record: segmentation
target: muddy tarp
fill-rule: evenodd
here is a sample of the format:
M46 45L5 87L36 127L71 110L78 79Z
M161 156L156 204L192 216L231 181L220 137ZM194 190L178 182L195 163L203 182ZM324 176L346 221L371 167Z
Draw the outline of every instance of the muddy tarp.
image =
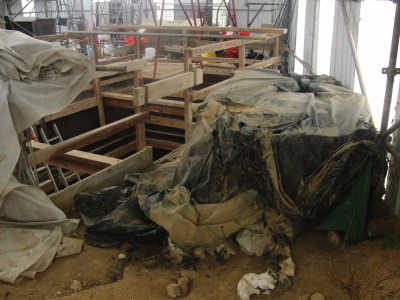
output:
M305 220L320 221L339 203L357 179L367 161L372 160L374 168L371 197L380 197L385 171L385 154L370 120L370 110L365 97L345 89L333 78L326 76L285 76L276 71L268 70L240 70L226 85L211 95L197 108L197 122L190 140L181 152L181 157L165 171L162 164L150 170L151 176L146 176L146 170L137 175L138 180L132 196L138 196L140 207L150 219L167 230L173 243L187 252L198 246L210 247L219 243L236 231L263 222L275 237L286 241L292 238L299 223ZM163 176L156 177L157 171Z

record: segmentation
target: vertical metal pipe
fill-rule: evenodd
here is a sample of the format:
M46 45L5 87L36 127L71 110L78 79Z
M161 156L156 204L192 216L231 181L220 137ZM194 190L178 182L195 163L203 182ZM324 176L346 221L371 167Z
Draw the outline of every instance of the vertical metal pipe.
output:
M165 0L163 0L162 3L160 19L160 26L162 26L163 16L164 10ZM156 57L156 59L158 59L159 53L160 41L161 37L159 36L157 40ZM153 78L157 77L156 76L157 68L157 63L156 61L154 65ZM160 31L161 30L158 30L158 34Z
M352 32L350 27L350 23L348 17L345 5L344 0L340 0L344 20L346 27L350 44L356 69L362 93L366 98L367 96L366 88L365 86L361 70L360 64L358 58L357 51Z
M192 14L194 21L194 25L197 26L197 20L195 11L194 2L195 1L191 0Z
M399 43L400 31L400 3L397 1L396 8L395 17L393 29L391 49L390 54L389 63L389 67L387 70L387 81L383 109L381 124L380 131L385 132L388 126L390 109L394 82L395 72L397 57Z
M186 10L183 5L181 1L182 0L178 0L178 1L185 16L187 20L191 27L192 26L193 26L190 20L190 18L187 13Z
M312 48L311 61L311 67L314 69L318 69L316 68L317 62L318 36L319 26L320 6L320 0L315 0L314 13L313 32Z
M153 5L151 0L148 0L151 10L154 22L157 27L157 20L154 9Z
M234 0L230 0L232 1L232 3L233 17L234 23L233 27L237 27L237 19L236 15L235 2Z

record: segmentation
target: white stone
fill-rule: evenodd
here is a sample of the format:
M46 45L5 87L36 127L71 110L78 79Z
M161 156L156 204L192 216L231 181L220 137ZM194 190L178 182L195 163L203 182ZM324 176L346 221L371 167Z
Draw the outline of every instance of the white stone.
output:
M311 295L310 300L325 300L325 298L322 294L318 293L314 293L316 294Z
M72 284L71 285L70 289L74 291L74 292L78 292L82 290L82 286L81 282L80 282L77 280L73 280Z
M126 255L121 253L121 254L118 255L118 257L121 261L122 260L126 258Z

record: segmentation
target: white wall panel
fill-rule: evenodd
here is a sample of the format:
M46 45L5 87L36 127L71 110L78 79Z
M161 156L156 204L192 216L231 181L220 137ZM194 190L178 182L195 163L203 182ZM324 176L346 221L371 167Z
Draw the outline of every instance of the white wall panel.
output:
M353 58L343 17L340 0L336 0L334 22L334 23L331 58L330 67L330 75L341 81L344 87L353 91L355 76L355 67ZM361 2L345 1L346 8L356 45L357 46L361 6Z

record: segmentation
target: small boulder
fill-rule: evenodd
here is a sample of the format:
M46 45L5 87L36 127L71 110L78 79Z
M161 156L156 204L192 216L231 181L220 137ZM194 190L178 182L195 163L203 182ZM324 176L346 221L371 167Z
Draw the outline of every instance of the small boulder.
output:
M329 231L328 234L328 241L332 244L336 246L339 246L341 241L340 235L337 232L333 231Z
M172 298L176 298L180 296L181 296L181 290L179 285L175 283L174 283L167 285L167 295Z
M316 293L312 295L311 294L310 300L325 300L324 294L323 296L321 293Z
M74 292L78 292L82 290L82 286L81 282L80 282L77 280L73 280L72 284L71 285L70 289L74 291Z
M178 280L178 284L180 288L182 296L183 295L187 295L189 291L190 285L190 281L188 276L183 276Z
M291 257L288 257L288 258L279 263L279 265L281 268L281 269L280 273L287 276L294 276L295 272L295 265Z

